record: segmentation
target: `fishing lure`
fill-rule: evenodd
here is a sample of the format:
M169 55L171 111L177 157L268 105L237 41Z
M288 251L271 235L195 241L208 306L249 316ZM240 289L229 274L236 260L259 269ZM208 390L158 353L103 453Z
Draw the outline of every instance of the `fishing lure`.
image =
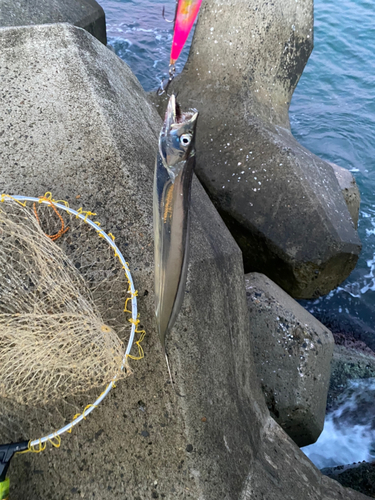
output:
M169 77L166 84L162 81L157 94L161 95L166 92L169 85L174 78L176 69L175 64L179 57L199 12L201 6L202 0L178 0L175 13L173 38L169 66Z
M170 65L174 65L179 57L188 37L192 27L197 17L202 1L203 0L179 0L177 6L174 29L174 32L170 60Z
M166 334L172 327L177 317L183 300L187 271L189 240L189 210L193 170L195 165L195 135L198 113L195 109L183 114L173 93L169 100L164 122L159 139L159 149L156 160L154 180L153 205L155 253L155 313L158 332L166 360L171 381L173 381L166 352L165 342Z

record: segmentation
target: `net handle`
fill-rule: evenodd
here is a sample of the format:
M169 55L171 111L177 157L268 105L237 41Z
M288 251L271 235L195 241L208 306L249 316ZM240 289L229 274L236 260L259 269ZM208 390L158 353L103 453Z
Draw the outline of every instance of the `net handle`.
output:
M125 353L122 361L121 370L125 367L127 357L130 353L134 340L137 321L137 305L136 292L130 270L127 263L119 249L111 237L100 228L97 224L87 217L88 214L80 213L63 204L50 200L33 197L15 195L5 197L21 202L37 202L51 206L51 201L54 206L71 214L82 220L93 228L103 237L116 253L123 266L129 285L131 296L132 311L131 332ZM87 406L80 415L77 416L68 424L56 431L39 439L32 440L29 444L29 450L37 446L41 450L43 444L49 442L53 442L66 432L70 432L74 426L86 418L104 399L115 385L116 379L113 379L102 393L93 404Z

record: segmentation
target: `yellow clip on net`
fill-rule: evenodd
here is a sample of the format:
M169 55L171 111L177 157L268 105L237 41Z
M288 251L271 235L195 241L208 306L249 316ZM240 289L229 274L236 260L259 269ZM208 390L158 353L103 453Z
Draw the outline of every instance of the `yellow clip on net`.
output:
M140 360L144 355L141 343L145 335L145 330L138 330L139 320L137 316L136 299L138 294L134 287L128 266L114 242L115 236L104 233L97 223L88 218L94 212L70 209L67 202L54 200L49 191L42 198L32 198L0 195L0 305L0 397L21 405L38 406L98 387L106 387L95 402L86 406L82 412L75 415L71 423L41 439L31 441L27 451L37 453L44 449L48 441L55 447L60 447L61 432L69 432L97 406L118 380L131 373L126 359ZM140 337L135 341L139 356L131 356L130 351L136 333ZM130 319L120 317L120 312L133 315Z

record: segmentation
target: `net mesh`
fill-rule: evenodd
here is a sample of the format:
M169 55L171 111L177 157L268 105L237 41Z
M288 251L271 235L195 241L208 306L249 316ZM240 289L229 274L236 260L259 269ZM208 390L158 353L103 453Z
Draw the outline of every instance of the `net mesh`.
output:
M31 204L25 207L14 201L8 200L0 205L0 397L18 404L36 406L102 386L115 378L121 378L124 373L121 369L124 352L124 341L129 328L123 312L127 289L127 282L122 267L110 246L104 240L99 238L94 229L82 220L62 210L58 212L54 205Z

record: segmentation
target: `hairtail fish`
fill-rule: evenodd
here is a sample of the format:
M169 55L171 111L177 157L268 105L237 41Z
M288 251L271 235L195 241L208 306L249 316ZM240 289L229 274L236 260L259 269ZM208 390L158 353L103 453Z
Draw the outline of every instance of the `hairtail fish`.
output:
M195 164L195 133L198 113L195 109L188 112L182 112L173 93L169 100L164 122L159 139L159 149L156 160L153 199L154 238L155 244L154 254L155 258L155 312L158 333L166 359L170 378L173 384L173 381L166 352L165 341L167 333L172 327L178 315L183 299L186 281L189 243L189 209L191 194L192 175Z
M174 31L172 45L170 60L170 65L174 65L179 56L188 37L192 27L197 17L202 1L203 0L179 0L177 5L175 17Z

